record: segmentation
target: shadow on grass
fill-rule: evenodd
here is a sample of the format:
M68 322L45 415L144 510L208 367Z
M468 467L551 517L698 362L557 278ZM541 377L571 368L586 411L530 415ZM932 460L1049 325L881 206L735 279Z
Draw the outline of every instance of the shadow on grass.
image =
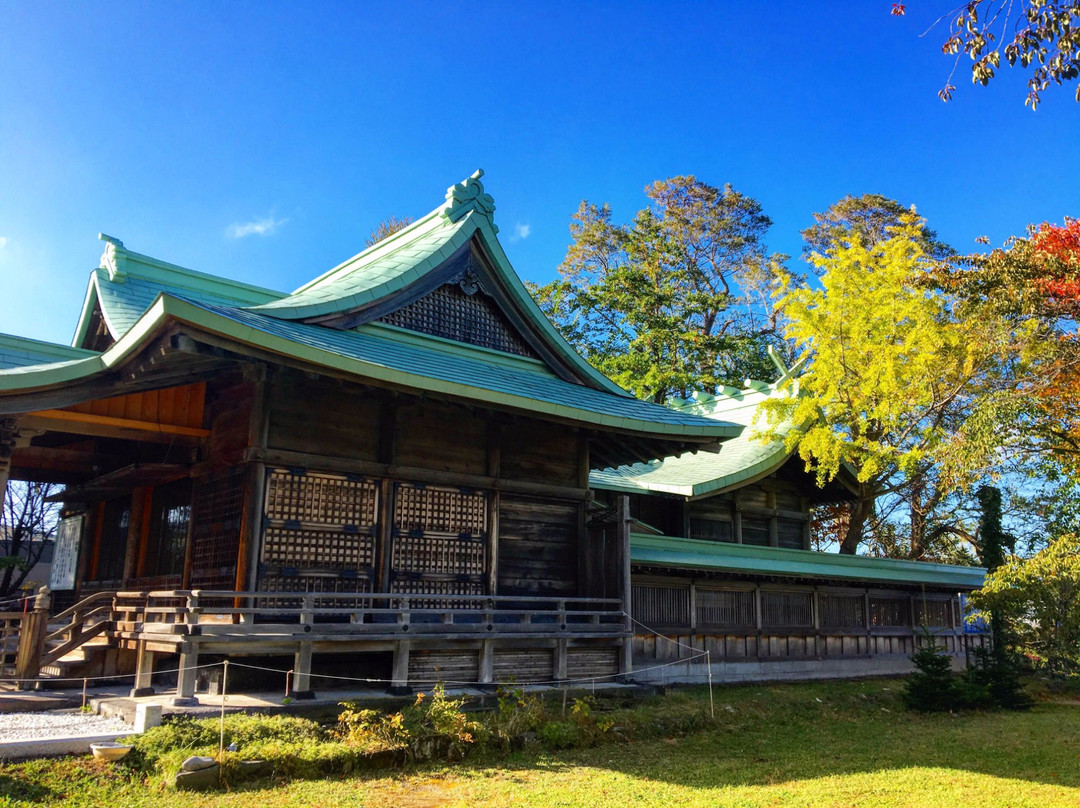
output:
M56 792L52 789L43 785L18 777L12 777L6 774L0 774L0 798L5 798L13 802L41 803L55 796Z
M681 737L609 745L546 756L520 755L496 765L508 774L567 766L585 766L613 771L636 778L695 788L778 785L790 782L919 768L938 768L1080 789L1076 749L1080 747L1080 707L1047 703L1025 713L989 712L955 715L923 715L877 707L861 715L814 702L810 707L768 720L731 721L745 709L745 704L726 714L726 725Z

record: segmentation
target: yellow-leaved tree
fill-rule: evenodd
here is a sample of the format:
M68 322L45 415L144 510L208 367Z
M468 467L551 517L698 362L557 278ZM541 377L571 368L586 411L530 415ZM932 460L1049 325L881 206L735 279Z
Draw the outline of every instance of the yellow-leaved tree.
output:
M821 287L788 287L780 300L787 323L785 335L810 360L794 397L765 404L771 425L791 418L797 425L785 438L824 483L848 466L857 478L858 488L840 544L840 552L856 553L878 498L903 491L911 506L910 557L920 558L927 540L925 519L950 492L979 478L993 462L995 449L1008 435L986 429L987 413L999 408L998 396L1011 394L1017 336L1001 319L968 316L944 293L925 284L924 226L915 213L908 213L886 238L872 243L856 238L809 257L819 273Z

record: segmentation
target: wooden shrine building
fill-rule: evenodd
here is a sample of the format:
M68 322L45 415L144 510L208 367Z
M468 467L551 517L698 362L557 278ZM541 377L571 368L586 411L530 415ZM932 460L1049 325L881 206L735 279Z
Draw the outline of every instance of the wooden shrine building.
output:
M760 403L771 397L797 394L797 379L777 361L780 377L775 383L748 382L745 389L726 388L715 395L699 394L673 405L678 410L741 425L741 434L722 443L718 450L594 471L590 479L598 502L614 507L624 495L631 520L632 614L635 621L633 665L640 680L705 681L707 659L716 681L855 676L909 672L911 655L925 629L960 662L971 646L985 640L964 621L962 594L982 585L984 569L811 551L810 522L814 506L852 500L853 472L847 469L823 489L783 442L792 424L779 424L774 441L760 439L764 421L755 419ZM678 659L690 660L684 667L669 664Z
M199 273L132 252L110 236L90 284L72 348L0 336L0 398L6 479L63 481L64 516L54 593L66 624L49 638L42 662L48 667L92 632L106 635L115 651L112 670L139 669L139 688L147 687L155 660L177 657L185 673L208 655L293 655L298 692L306 690L314 654L359 654L356 670L403 685L433 681L558 680L614 675L628 670L628 530L589 524L589 471L684 452L735 434L735 426L637 400L590 367L542 316L499 245L492 201L478 173L449 189L444 203L421 219L287 295ZM191 697L195 676L182 675L178 695Z

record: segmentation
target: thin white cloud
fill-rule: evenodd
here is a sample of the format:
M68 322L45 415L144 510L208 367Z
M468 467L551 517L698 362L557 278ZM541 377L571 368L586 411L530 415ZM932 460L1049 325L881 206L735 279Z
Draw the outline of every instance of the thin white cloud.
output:
M527 223L521 223L519 222L514 225L514 230L510 240L514 242L528 238L531 233L531 225Z
M5 248L8 242L8 238L6 237L0 237L0 249L1 249Z
M234 223L227 228L226 233L231 238L242 238L253 235L264 236L270 235L287 222L287 218L277 219L272 216L244 223Z

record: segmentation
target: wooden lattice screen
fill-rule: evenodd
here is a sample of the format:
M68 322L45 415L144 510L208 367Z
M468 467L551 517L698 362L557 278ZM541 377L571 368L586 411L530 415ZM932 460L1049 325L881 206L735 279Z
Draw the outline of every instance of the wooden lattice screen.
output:
M488 567L487 502L484 492L398 483L395 487L391 561L391 589L395 592L438 595L476 595L485 593Z
M823 627L832 628L865 628L866 620L866 605L863 595L828 594L819 596L820 612L820 622Z
M191 534L192 554L191 587L206 589L232 589L235 585L242 516L244 467L234 467L197 478L193 482L193 505Z
M701 627L747 627L756 625L755 602L755 593L751 590L715 590L698 588L695 599L697 625Z
M813 615L812 594L807 592L785 592L761 591L761 600L762 622L763 627L813 627Z
M869 606L870 616L870 623L872 627L906 627L911 625L911 611L910 602L907 597L885 597L875 596L870 598Z
M372 481L343 475L276 469L268 474L263 525L259 588L266 591L311 592L371 592L374 566L374 539L377 508L378 488Z
M479 290L472 294L467 294L456 284L445 284L427 295L381 318L382 322L419 332L519 355L536 358L535 352L519 335L492 299Z
M686 586L671 586L634 584L631 589L632 618L650 628L674 626L675 627L690 626L690 588Z

